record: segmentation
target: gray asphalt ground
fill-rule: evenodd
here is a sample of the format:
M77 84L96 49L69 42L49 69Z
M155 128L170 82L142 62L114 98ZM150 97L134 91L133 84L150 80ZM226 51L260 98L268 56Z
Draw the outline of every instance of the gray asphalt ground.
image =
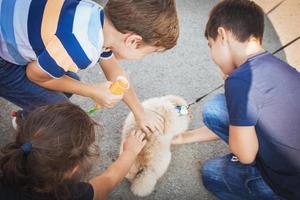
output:
M222 77L220 72L216 65L212 62L206 40L203 34L209 11L219 1L215 0L178 0L177 3L179 13L181 28L181 34L177 47L164 53L151 55L142 61L132 61L120 62L128 73L140 99L143 100L153 97L171 94L182 96L189 102L206 93L222 83ZM206 191L201 182L199 169L206 160L220 156L228 153L228 148L223 142L218 141L202 144L184 145L172 147L172 160L169 168L167 172L160 180L156 187L156 190L150 196L141 199L150 200L193 200L216 199ZM103 125L103 129L98 131L99 136L100 160L95 162L91 177L99 174L111 164L113 160L117 158L119 149L122 124L129 111L125 104L122 103L110 110L102 110L93 115L94 119ZM0 146L4 145L13 139L13 130L11 126L10 112L18 108L5 100L0 98ZM266 18L265 48L271 52L275 51L280 45L278 38L270 22ZM108 199L131 200L139 199L132 194L129 189L130 185L125 179L112 193ZM105 81L104 76L98 65L79 73L83 82L94 82ZM203 125L201 113L203 102L193 107L193 119L189 129L196 128ZM85 109L92 107L94 103L89 99L74 95L71 100ZM277 55L284 60L285 56L282 52ZM222 93L222 89L214 93ZM105 0L100 0L101 4Z

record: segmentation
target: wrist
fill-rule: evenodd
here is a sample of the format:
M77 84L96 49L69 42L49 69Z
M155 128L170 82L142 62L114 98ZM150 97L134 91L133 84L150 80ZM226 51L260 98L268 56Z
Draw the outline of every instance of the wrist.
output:
M93 84L85 84L85 86L82 92L82 96L89 97L93 99L94 99L94 95Z
M126 156L128 158L132 158L134 161L137 156L138 154L139 153L131 150L130 150L127 149L123 151L122 155Z
M139 104L136 108L132 109L132 111L134 115L135 118L137 119L141 119L142 117L143 115L144 117L145 111L145 110L141 104Z

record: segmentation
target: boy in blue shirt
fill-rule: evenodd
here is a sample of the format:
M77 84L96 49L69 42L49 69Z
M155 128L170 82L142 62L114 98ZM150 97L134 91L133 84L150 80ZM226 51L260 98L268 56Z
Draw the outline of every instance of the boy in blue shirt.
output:
M199 142L214 140L220 138L229 144L232 154L219 158L207 161L202 168L202 177L205 187L220 199L232 200L237 199L289 199L296 200L300 199L300 102L300 74L293 68L264 50L261 45L264 31L264 14L261 8L253 2L248 0L224 0L213 8L210 14L205 33L213 60L227 77L225 81L225 95L218 95L205 104L203 111L203 118L205 126L195 130L184 133L173 141L174 144L182 143Z
M144 110L132 86L124 95L112 95L109 90L111 81L115 81L118 76L126 74L116 60L125 59L141 59L150 53L163 51L175 47L179 33L179 29L175 0L168 0L164 1L156 0L131 1L127 0L110 0L104 9L93 1L85 0L0 0L0 96L24 109L17 116L25 116L31 110L39 106L67 101L71 94L75 94L91 98L103 107L110 108L123 99L133 112L139 125L144 132L153 131L162 127L162 120L148 110ZM79 70L94 66L98 61L109 82L90 84L81 82L75 72Z

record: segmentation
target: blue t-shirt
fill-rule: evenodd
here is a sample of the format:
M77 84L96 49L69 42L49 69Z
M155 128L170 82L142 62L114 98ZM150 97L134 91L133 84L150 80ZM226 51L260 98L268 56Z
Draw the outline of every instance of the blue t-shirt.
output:
M264 179L277 194L288 199L300 199L300 73L284 62L278 59L266 51L249 59L232 73L227 79L225 83L225 94L230 120L230 124L234 126L255 126L255 128L259 143L259 151L256 159L257 165Z

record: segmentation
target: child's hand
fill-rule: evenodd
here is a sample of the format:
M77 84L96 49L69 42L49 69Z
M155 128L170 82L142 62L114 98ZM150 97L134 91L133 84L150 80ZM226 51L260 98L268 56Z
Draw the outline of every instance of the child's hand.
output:
M134 154L135 156L138 155L145 145L147 141L145 138L145 134L141 131L139 130L137 131L132 131L128 137L125 141L123 145L123 152L128 151Z
M112 83L112 82L107 81L107 82L100 83L98 84L92 84L91 87L91 93L90 97L98 104L103 107L107 108L111 108L115 106L117 103L123 99L123 94L119 95L112 94L110 90L109 89Z
M164 131L164 119L160 116L152 111L145 109L144 112L138 114L140 115L136 116L136 121L140 129L147 134L154 133L157 131L161 133L165 132Z
M89 181L93 187L94 191L94 199L105 199L109 192L113 190L123 179L130 170L135 161L136 157L145 145L146 144L145 135L142 131L133 131L124 142L123 147L123 152L115 162L114 161L110 167L104 172L99 176L98 176Z

